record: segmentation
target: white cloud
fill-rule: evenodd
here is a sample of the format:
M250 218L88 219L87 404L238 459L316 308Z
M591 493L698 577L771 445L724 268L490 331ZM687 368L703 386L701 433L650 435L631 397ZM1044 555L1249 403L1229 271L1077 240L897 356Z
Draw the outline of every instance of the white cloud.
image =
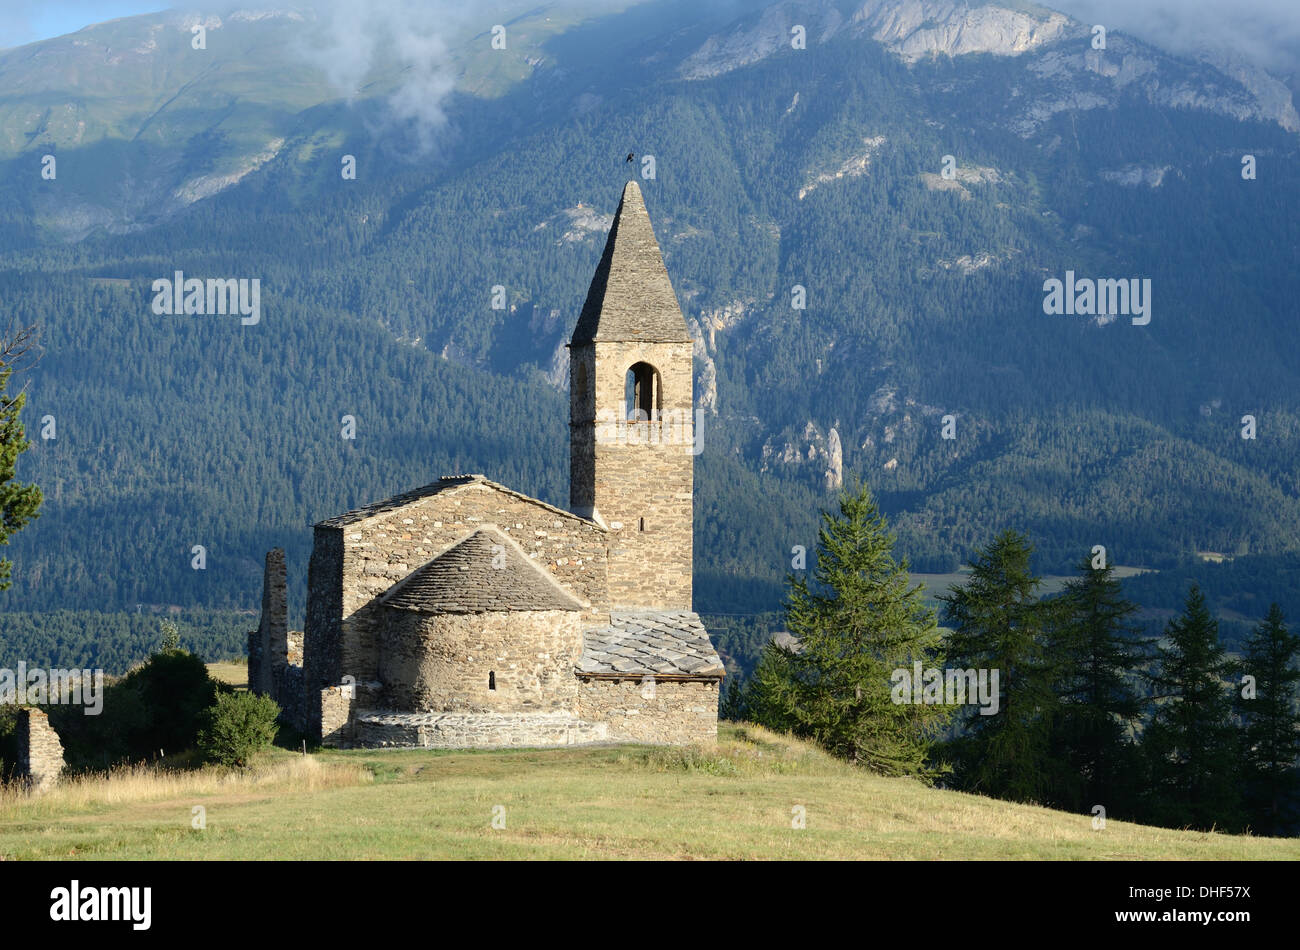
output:
M1156 46L1176 53L1191 54L1210 52L1236 54L1266 68L1285 73L1293 72L1300 64L1300 2L1294 0L1158 0L1056 0L1055 6L1085 23L1099 24L1131 34Z

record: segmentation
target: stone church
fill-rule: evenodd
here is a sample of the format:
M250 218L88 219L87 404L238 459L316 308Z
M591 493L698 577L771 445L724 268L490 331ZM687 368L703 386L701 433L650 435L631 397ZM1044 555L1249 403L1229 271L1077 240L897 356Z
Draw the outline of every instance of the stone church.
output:
M692 605L693 460L694 456L692 345L637 183L627 183L570 345L570 510L563 510L477 475L456 475L317 523L309 569L305 632L288 631L283 550L268 554L261 625L249 637L249 686L278 700L286 720L327 745L448 747L564 745L600 740L680 744L715 741L722 664Z

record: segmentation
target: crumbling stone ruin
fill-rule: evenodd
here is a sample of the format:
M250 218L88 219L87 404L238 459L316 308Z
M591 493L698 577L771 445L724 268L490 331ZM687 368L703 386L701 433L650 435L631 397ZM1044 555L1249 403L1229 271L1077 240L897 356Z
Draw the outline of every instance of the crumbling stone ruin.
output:
M265 566L261 620L258 630L249 633L248 650L248 685L250 691L270 696L280 705L284 721L297 726L301 726L303 715L302 665L302 633L288 630L287 576L284 549L277 548L267 553Z
M53 787L58 781L65 766L64 751L62 743L54 729L50 726L46 712L33 708L18 709L17 728L17 759L14 776L33 792L41 793Z
M692 606L694 417L691 340L637 183L627 184L570 344L570 511L521 494L479 475L455 476L317 523L307 581L306 631L299 643L288 630L284 555L280 548L268 553L261 625L249 640L249 687L280 702L284 720L328 745L462 747L563 745L607 740L679 744L716 741L718 689L725 670Z

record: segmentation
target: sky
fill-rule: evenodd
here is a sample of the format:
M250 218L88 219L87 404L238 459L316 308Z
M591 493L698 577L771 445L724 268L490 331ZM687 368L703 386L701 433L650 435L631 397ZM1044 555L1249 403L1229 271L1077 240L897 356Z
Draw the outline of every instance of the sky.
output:
M1232 50L1269 68L1287 72L1300 66L1300 0L1049 0L1046 4L1082 20L1129 32L1172 52L1194 52L1203 47ZM174 5L200 7L204 4L169 3L145 0L0 0L0 49L68 33L107 19L157 11ZM360 0L321 0L321 6L350 12L354 16L375 12L376 5ZM377 7L403 8L413 13L431 5L417 0L388 0ZM258 6L257 0L250 0L249 6ZM206 6L227 6L221 2Z
M0 48L16 46L73 32L92 24L115 18L159 11L173 5L166 2L148 2L144 0L0 0Z

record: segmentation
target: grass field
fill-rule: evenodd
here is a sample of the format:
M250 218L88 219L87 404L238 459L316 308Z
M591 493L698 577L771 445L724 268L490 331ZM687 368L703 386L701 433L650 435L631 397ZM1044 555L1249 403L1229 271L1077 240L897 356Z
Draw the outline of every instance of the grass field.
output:
M213 662L207 664L210 675L215 679L229 684L238 688L247 688L248 672L248 667L246 659L245 662Z
M146 768L104 779L69 782L40 798L0 797L0 859L289 859L566 858L579 859L876 858L909 859L1300 859L1300 842L1153 829L1112 820L1095 832L1090 817L1001 802L863 773L805 744L758 729L724 724L717 750L616 746L474 752L396 751L326 751L306 757L278 749L251 775L225 775L212 770L166 774ZM193 829L194 807L204 809L206 829ZM806 828L792 828L797 807L806 815Z

